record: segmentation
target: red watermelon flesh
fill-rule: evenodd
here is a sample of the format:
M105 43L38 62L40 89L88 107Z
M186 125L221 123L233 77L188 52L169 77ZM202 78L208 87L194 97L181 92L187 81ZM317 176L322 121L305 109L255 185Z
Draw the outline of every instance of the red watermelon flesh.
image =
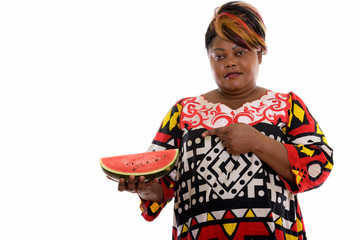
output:
M146 180L151 180L157 177L161 177L167 174L173 167L177 159L178 153L178 149L173 149L169 150L148 152L110 157L107 157L100 159L100 164L103 170L110 179L117 181L121 178L128 179L129 175L134 175L135 177L144 176Z

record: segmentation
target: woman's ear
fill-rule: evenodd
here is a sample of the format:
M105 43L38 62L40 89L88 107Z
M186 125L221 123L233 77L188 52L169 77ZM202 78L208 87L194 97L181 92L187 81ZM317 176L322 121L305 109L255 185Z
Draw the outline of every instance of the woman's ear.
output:
M258 51L257 53L258 57L258 60L259 66L262 62L263 51Z

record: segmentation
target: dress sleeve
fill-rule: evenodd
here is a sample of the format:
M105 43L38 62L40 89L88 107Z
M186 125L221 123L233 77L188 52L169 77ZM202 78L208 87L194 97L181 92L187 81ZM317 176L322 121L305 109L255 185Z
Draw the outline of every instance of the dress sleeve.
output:
M150 147L149 147L148 151L159 151L169 149L179 149L181 141L182 133L180 126L180 114L182 109L181 100L173 106L163 120L158 131L155 136ZM160 183L163 189L164 195L164 201L160 204L150 201L141 200L140 207L143 216L145 220L149 221L153 221L160 213L163 208L171 201L174 196L175 183L176 179L177 171L177 163L171 172L165 176L159 179L159 183Z
M291 104L286 131L287 140L284 145L287 149L289 162L290 161L292 171L296 177L296 184L283 180L287 188L294 193L304 192L321 186L325 181L331 172L333 165L333 151L329 146L326 139L317 122L312 116L303 101L298 96L291 92L289 100Z

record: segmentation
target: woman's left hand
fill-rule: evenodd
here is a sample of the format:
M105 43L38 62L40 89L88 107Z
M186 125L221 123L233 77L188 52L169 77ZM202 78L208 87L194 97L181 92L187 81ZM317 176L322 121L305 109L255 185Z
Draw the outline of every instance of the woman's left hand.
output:
M228 153L235 154L244 154L249 152L253 152L257 143L259 143L259 138L262 134L257 130L251 126L246 124L240 123L234 123L227 126L213 129L206 130L202 135L204 137L213 135L217 135L222 142Z

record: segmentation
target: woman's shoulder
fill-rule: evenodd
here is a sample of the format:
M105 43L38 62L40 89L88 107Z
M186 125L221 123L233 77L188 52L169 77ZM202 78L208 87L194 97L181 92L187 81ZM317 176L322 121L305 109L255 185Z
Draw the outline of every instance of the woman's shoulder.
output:
M263 94L270 97L274 97L284 99L288 99L290 101L297 99L301 100L301 99L297 94L292 91L287 92L283 92L271 90L267 90L266 94Z
M190 103L197 103L204 102L204 98L203 95L195 95L197 96L192 96L181 98L181 99L177 101L175 105L182 105L182 106L186 105Z
M202 101L204 100L202 96L200 95L196 96L188 97L184 97L175 102L176 103L172 105L170 112L174 113L176 112L181 113L183 110L183 108L187 108L192 103L196 105L199 105L204 102Z
M277 92L271 91L273 95L278 97L281 98L286 99L291 103L297 102L303 104L301 105L305 105L305 104L301 97L292 91L286 92L288 93L281 92Z

